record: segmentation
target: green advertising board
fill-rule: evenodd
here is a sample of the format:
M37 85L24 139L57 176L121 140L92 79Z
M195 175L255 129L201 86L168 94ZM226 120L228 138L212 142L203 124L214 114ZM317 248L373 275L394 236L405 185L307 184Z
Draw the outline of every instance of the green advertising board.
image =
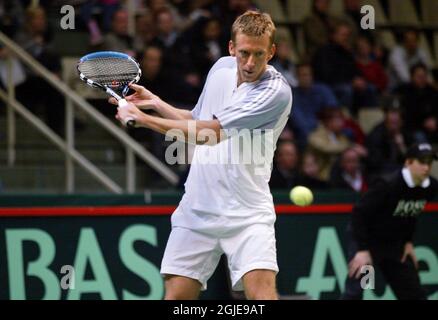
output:
M159 272L161 260L170 230L170 215L181 197L178 193L125 196L80 195L70 196L0 196L0 299L109 299L162 299L164 292L164 283ZM347 275L346 237L345 232L352 204L357 198L354 194L333 193L315 194L316 204L305 208L299 208L289 204L285 193L274 194L278 216L276 224L278 260L280 271L277 278L278 289L281 295L306 295L313 299L338 299ZM415 240L416 252L420 265L420 278L431 299L438 299L438 205L432 203L420 218ZM202 294L201 299L231 299L225 262L223 260ZM394 295L377 271L374 290L365 290L365 299L394 299Z

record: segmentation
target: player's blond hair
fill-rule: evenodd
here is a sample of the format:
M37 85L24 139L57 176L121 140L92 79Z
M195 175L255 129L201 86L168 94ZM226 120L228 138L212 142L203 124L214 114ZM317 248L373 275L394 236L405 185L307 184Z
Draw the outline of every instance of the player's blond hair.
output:
M240 32L248 36L252 36L259 37L265 34L269 34L270 42L270 46L274 43L276 28L274 23L271 18L269 14L250 10L239 16L234 22L232 26L231 33L231 40L235 43L237 33Z

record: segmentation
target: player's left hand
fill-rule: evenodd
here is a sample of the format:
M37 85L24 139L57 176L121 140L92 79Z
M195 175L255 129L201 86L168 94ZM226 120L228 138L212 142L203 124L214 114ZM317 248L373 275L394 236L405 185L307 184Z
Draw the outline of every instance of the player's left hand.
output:
M126 119L131 119L135 120L136 125L134 126L139 127L142 117L144 114L137 108L135 104L128 102L125 106L121 107L118 107L117 110L116 119L120 121L124 126L126 122Z
M418 268L418 262L415 253L414 246L412 242L407 242L404 247L404 252L401 261L403 264L409 256L412 260L417 270Z

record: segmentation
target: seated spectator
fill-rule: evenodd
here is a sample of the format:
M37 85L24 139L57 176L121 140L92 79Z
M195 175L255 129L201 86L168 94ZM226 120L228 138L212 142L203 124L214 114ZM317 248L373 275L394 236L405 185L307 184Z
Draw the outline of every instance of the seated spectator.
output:
M366 81L372 84L377 88L380 93L384 93L387 88L388 82L388 77L385 71L383 66L379 60L374 57L372 50L372 45L369 38L363 36L359 36L356 45L356 65L362 74Z
M24 12L23 7L20 1L12 1L0 0L0 31L6 34L8 37L13 38L16 32L23 23L24 21Z
M17 86L23 83L26 79L26 75L25 70L21 62L15 57L10 53L8 49L0 44L0 88L4 90L4 89L8 88L8 83L9 71L8 60L11 59L12 65L12 81L14 86Z
M103 40L102 34L110 31L112 22L112 18L115 12L119 9L120 5L119 0L92 0L90 1L85 1L80 7L80 17L84 23L87 27L90 35L90 45L95 46L101 44ZM93 16L93 12L94 8L98 8L101 10L102 24L102 31L99 23Z
M289 141L280 141L277 147L275 154L274 160L274 164L269 184L271 189L291 189L292 187L297 185L297 181L299 168L299 157L298 150L296 146L293 142Z
M438 91L429 81L427 71L427 67L423 64L416 64L411 69L411 79L410 83L400 86L396 91L400 98L405 117L405 122L406 130L414 134L414 141L420 143L426 142L431 143L438 143Z
M156 37L151 44L161 47L163 49L164 57L164 64L170 68L178 71L180 75L188 85L200 91L202 86L200 73L198 73L190 55L190 41L188 41L189 32L182 34L177 30L172 12L167 8L163 8L156 12L155 11L156 31Z
M155 16L154 15L154 20L156 24L156 37L154 41L156 45L158 45L166 49L171 49L175 44L178 39L179 35L179 31L176 27L175 21L171 11L167 8L163 8L154 12Z
M196 67L197 73L204 79L215 62L221 57L228 54L227 48L224 47L221 42L221 33L222 31L219 19L212 18L207 20L203 20L199 24L199 36L194 38L190 47L192 62Z
M351 190L355 192L361 193L367 190L368 186L365 173L361 165L361 160L359 155L354 148L348 148L341 154L340 158L334 166L333 166L330 177L330 185L334 188Z
M318 115L325 107L338 107L338 101L329 87L323 84L314 82L313 77L313 71L310 64L301 64L297 66L298 85L299 86L293 89L293 106L290 119L290 124L296 136L297 142L300 148L304 148L307 143L308 135L318 126Z
M163 50L159 47L153 46L149 46L143 51L140 63L142 71L142 76L139 83L159 96L167 101L174 103L180 106L182 105L193 106L196 102L199 93L197 89L190 86L179 73L164 64ZM172 85L168 86L170 82Z
M146 47L152 43L156 36L155 24L154 19L150 11L145 11L135 17L135 30L136 30L133 42L135 52L142 52Z
M128 34L128 26L129 18L128 14L126 10L120 9L115 12L112 18L111 31L105 35L103 45L104 50L119 51L135 57L135 53L133 47L134 42L132 37Z
M251 0L226 0L224 1L218 1L219 11L216 16L220 17L221 21L222 31L221 33L223 38L221 42L228 43L230 36L230 31L233 23L237 17L249 10L257 10L257 8Z
M393 48L389 57L389 66L390 88L393 89L410 81L410 75L409 71L411 67L419 63L423 63L427 67L428 71L431 69L431 64L427 57L426 53L423 49L419 47L419 34L417 30L413 29L410 29L403 33L403 43Z
M361 22L363 18L363 14L361 13L362 1L360 0L343 0L344 7L344 11L340 18L347 23L348 23L352 31L351 44L354 45L357 41L359 36L365 37L371 41L374 39L372 32L374 31L371 29L362 29Z
M57 77L61 76L61 62L59 56L54 53L53 47L50 36L51 34L48 24L46 13L42 7L30 7L25 11L26 18L26 22L22 29L16 33L15 41L34 58ZM25 81L16 87L16 91L17 99L25 106L35 112L41 107L44 108L44 111L48 125L58 133L63 135L65 109L63 96L46 81L42 79L29 69L26 69L27 75Z
M306 45L307 55L308 57L312 58L315 53L322 47L329 43L330 35L330 31L339 20L330 14L329 11L330 0L313 0L312 10L311 14L304 19L303 24L304 33Z
M343 125L343 119L342 110L335 108L326 108L321 113L321 124L309 136L308 142L309 144L309 148L316 156L320 169L319 178L325 181L328 181L331 169L338 156L345 150L350 147L354 147L358 150L360 150L361 155L365 153L364 148L357 145L353 145L350 141L347 136L342 133Z
M313 190L321 190L328 189L329 185L327 182L320 179L319 176L320 169L315 155L311 152L307 152L303 155L302 159L299 177L297 181L297 185L305 186Z
M292 49L289 45L285 40L279 40L276 44L277 49L274 57L270 63L273 66L285 77L288 82L290 86L295 87L298 85L295 66L291 59L291 53Z
M171 2L173 2L174 1L164 0L146 0L147 7L151 11L152 15L156 17L159 12L163 11L167 11L171 14L172 18L171 17L173 26L174 25L175 29L179 32L183 30L183 26L187 23L181 16L179 12Z
M338 98L341 105L349 108L350 112L353 116L357 115L358 109L364 106L368 107L377 105L376 89L366 81L357 67L350 43L351 30L347 23L339 23L334 29L331 35L331 42L317 51L313 60L313 65L315 73L315 79L329 85L335 93Z
M411 144L412 140L410 136L404 128L401 111L399 108L389 107L385 112L385 117L382 123L378 124L367 136L365 145L370 155L367 160L368 166L368 171L370 175L370 182L371 180L371 176L377 176L392 172L402 167L407 146Z

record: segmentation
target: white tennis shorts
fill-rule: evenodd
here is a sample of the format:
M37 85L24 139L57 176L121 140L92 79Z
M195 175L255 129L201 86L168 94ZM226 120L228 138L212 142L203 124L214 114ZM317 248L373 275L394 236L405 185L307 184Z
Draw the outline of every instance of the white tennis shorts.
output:
M228 235L217 237L210 234L202 233L189 229L178 227L173 227L167 243L160 271L162 275L179 275L198 280L201 284L204 291L207 287L207 282L214 272L219 262L221 255L225 253L227 257L229 272L231 279L232 289L236 291L243 290L242 278L247 272L257 269L266 269L278 272L278 268L276 256L276 243L274 226L265 224L254 224L243 228Z

